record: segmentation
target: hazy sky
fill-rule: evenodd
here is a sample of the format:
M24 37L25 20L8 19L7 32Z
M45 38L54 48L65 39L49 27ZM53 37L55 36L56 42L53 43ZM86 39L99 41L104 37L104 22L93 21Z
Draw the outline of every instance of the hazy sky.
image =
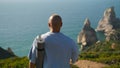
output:
M58 1L58 2L61 1L75 1L73 0L0 0L1 4L3 2L7 3L5 2L47 2Z
M47 0L0 0L0 2L2 2L2 3L11 3L11 2L37 2L40 1L41 3L42 1L47 1ZM49 1L49 0L48 1Z
M36 1L40 1L38 0L0 0L0 2L27 2ZM44 0L39 0L42 1Z

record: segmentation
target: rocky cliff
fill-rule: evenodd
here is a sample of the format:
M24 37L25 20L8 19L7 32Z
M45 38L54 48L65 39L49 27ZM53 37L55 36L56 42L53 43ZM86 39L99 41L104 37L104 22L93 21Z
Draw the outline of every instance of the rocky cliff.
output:
M0 47L0 59L4 59L12 57L16 57L15 56L12 50L10 49L12 48L8 48L8 50L6 50Z
M83 46L88 46L92 44L97 42L98 39L97 38L95 30L90 26L90 22L88 18L87 17L84 23L84 26L80 33L79 33L77 41L79 44L83 44L80 46L85 47Z
M115 15L114 7L109 7L111 8L106 9L102 18L99 22L99 23L96 30L99 31L100 31L104 32L106 36L106 40L110 40L111 36L110 38L111 34L113 36L116 31L116 30L120 29L120 19L116 18L116 13Z

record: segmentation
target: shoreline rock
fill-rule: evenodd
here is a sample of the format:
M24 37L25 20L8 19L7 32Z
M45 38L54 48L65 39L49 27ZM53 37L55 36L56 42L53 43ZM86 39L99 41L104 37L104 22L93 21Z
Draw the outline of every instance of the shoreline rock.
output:
M8 48L8 50L6 50L0 47L0 59L7 59L5 58L15 57L16 56L13 52L11 48Z
M88 18L86 18L84 24L84 26L80 33L79 33L77 41L79 45L80 44L81 44L81 48L83 48L87 46L91 45L97 42L98 41L97 36L95 30L91 27L90 23L91 24Z
M114 35L115 31L119 29L120 29L120 19L118 18L116 18L116 13L115 15L114 7L111 7L105 10L102 18L99 22L96 30L99 31L105 32L104 33L106 37L106 39L108 42L111 38L111 35Z

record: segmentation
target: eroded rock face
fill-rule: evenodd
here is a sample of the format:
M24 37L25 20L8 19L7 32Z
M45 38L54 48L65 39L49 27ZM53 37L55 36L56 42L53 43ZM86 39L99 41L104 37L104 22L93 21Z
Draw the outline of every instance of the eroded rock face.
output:
M114 7L109 7L111 8L106 9L102 18L99 22L98 26L96 30L99 31L103 31L104 32L106 36L106 40L110 40L110 35L113 34L114 34L115 30L120 29L120 19L116 18L116 13L115 15Z
M80 33L79 33L77 41L79 44L82 44L82 47L92 45L92 44L97 42L98 39L97 38L95 30L90 26L90 22L88 18L87 18L84 23L84 26Z
M14 53L12 51L10 47L9 50L9 51L4 49L0 47L0 59L4 59L12 57L15 57ZM12 52L12 53L11 54L11 52Z
M15 55L11 48L9 46L7 50L10 54L11 54Z

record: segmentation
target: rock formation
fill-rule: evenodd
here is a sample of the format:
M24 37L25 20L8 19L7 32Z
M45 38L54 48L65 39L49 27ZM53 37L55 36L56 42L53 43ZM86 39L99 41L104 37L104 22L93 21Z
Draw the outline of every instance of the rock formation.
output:
M15 56L11 49L9 47L10 52L0 47L0 59L4 59L12 57L16 57Z
M97 38L95 30L90 26L90 22L88 18L87 17L84 23L84 26L81 32L79 33L78 38L77 40L79 44L82 44L81 47L92 45L92 44L97 42L98 39Z
M10 54L11 54L15 55L11 48L9 46L7 50Z
M120 29L120 19L116 18L116 15L114 11L114 7L111 7L105 10L103 18L100 20L98 26L96 30L99 31L100 31L104 32L106 36L106 40L110 40L110 36L115 34L113 33L118 29Z

